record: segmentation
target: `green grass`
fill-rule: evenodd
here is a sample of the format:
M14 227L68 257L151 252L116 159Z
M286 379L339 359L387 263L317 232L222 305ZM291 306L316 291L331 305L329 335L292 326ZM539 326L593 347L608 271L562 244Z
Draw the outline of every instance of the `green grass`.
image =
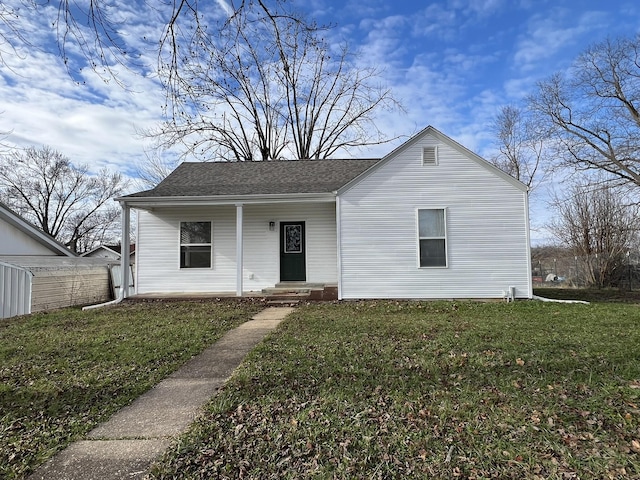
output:
M640 312L637 306L617 304L555 304L523 301L510 304L458 302L371 302L309 305L298 308L268 339L257 347L207 408L206 413L152 470L152 478L162 479L399 478L536 478L543 479L640 478Z
M217 340L223 333L249 319L260 306L233 302L217 303L202 302L174 302L126 303L119 306L84 312L77 309L67 309L9 319L0 321L0 478L22 478L49 457L86 433L95 426L175 370L187 360Z

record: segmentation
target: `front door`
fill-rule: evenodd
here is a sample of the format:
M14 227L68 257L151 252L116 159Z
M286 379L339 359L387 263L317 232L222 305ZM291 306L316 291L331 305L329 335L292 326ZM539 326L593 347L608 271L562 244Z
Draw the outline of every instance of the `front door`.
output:
M280 281L306 281L305 248L305 222L280 222Z

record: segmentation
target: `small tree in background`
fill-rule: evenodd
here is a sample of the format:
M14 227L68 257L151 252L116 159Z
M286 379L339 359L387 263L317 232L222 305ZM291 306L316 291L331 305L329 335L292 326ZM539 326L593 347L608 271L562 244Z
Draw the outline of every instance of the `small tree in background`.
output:
M180 163L180 159L173 155L164 155L160 149L155 149L149 152L145 152L145 160L136 164L136 185L142 189L150 189L155 187L171 173Z
M536 123L532 121L530 113L523 109L512 105L503 106L494 120L493 129L495 140L499 153L492 159L492 163L499 168L528 186L531 191L542 181L546 174L543 163L546 158L546 152L544 136L536 127Z
M100 244L117 238L114 231L120 217L120 210L111 199L123 193L125 185L121 174L103 170L97 175L91 175L86 166L75 167L69 159L59 152L45 146L40 148L29 148L23 151L15 151L0 158L0 200L24 218L40 228L76 253L82 253Z
M628 197L626 192L610 185L606 181L600 180L583 179L570 185L563 196L556 196L552 204L557 213L548 228L569 250L580 262L581 279L579 283L589 286L607 287L619 285L627 271L627 252L639 247L640 229L637 223L640 212L640 207L636 204L630 204L624 200Z

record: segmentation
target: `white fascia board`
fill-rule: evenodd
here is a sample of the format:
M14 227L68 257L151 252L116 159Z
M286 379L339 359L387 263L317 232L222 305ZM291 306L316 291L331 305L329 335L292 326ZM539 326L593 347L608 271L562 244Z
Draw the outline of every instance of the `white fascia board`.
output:
M239 196L235 195L223 196L180 196L168 197L164 196L158 197L119 197L114 200L134 208L151 209L158 207L206 206L249 204L293 203L301 203L335 202L336 195L334 191L330 193L296 194L260 195L247 195Z

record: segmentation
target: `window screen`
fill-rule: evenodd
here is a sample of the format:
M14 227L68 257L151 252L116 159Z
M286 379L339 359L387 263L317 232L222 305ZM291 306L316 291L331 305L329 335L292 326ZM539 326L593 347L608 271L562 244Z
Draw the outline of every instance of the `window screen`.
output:
M180 222L180 268L211 268L211 222Z
M447 267L446 242L446 232L445 209L419 209L418 214L419 246L419 257L420 267Z

